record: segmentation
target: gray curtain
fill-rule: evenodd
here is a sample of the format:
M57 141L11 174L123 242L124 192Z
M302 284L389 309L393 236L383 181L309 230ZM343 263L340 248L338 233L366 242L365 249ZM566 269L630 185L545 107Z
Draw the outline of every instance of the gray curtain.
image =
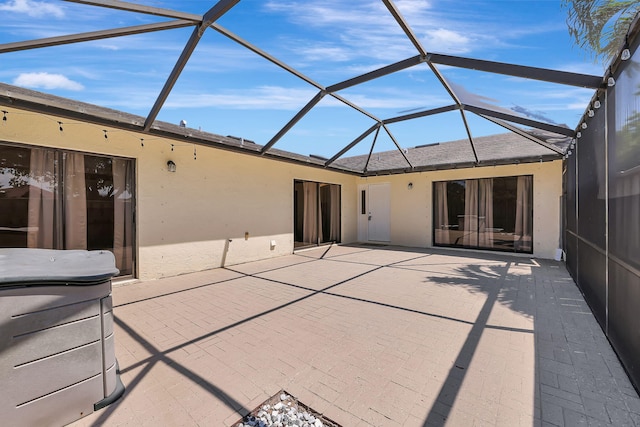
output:
M55 178L55 152L51 150L32 148L30 155L30 168L28 214L27 247L34 248L53 249L55 245L54 238L54 232L55 228L54 219L54 205L56 185Z

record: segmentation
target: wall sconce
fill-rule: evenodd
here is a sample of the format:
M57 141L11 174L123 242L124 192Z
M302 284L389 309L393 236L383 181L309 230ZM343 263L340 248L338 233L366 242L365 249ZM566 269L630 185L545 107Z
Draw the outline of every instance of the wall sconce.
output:
M167 163L167 170L170 172L176 172L176 163L171 160L170 159Z
M407 186L407 187L410 191L413 187L413 183L411 182L409 182Z

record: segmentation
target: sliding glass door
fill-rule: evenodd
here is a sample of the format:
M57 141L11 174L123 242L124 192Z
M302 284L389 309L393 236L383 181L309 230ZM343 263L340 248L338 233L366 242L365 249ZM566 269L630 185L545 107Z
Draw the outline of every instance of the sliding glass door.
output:
M133 174L133 160L51 149L0 144L0 247L26 247L30 248L108 250L113 252L121 275L133 275L133 223L134 219Z
M296 248L340 241L340 185L323 183L295 180L294 185L294 244Z
M532 176L519 176L515 177L506 177L434 182L434 245L498 250L531 253L533 249L533 203Z

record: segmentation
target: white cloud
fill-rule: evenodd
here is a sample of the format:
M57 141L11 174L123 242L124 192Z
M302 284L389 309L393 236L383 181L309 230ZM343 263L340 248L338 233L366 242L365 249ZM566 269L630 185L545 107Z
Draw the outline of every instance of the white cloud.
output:
M364 57L388 62L398 60L417 53L391 15L381 3L366 1L318 0L310 0L303 2L289 1L269 2L265 7L268 12L282 14L298 29L304 28L309 39L300 39L280 45L292 52L297 62L314 61L335 61L342 62ZM318 47L318 39L323 39L319 46L320 49L335 54L327 56L315 55L315 47ZM424 2L418 2L411 10L419 6L426 7ZM315 31L319 31L318 36L314 38ZM301 46L308 46L306 52Z
M425 39L428 46L432 46L438 51L456 53L465 53L470 50L471 40L458 32L449 30L442 28L426 31Z
M77 82L73 81L61 74L54 74L43 72L39 73L22 73L13 81L13 85L32 88L55 89L63 89L75 91L79 91L84 89L83 85Z
M261 86L254 88L247 88L236 91L226 91L222 93L176 93L172 95L165 105L169 108L200 107L212 107L238 109L300 110L318 91L306 89L297 89L274 86Z
M343 47L335 46L314 46L316 47L301 48L299 52L308 60L317 61L327 61L336 62L347 61L351 59L352 53Z
M26 14L31 17L50 17L61 18L65 16L63 9L57 5L43 1L27 0L11 0L4 3L0 4L0 11L6 11Z

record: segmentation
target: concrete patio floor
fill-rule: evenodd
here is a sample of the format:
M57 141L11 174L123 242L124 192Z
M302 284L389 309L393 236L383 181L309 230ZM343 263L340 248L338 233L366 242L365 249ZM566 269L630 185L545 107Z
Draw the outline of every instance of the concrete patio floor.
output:
M366 246L331 246L300 252L294 255L153 281L114 286L116 352L127 393L118 402L79 421L73 426L229 426L282 388L302 402L344 426L537 426L590 425L640 426L640 400L603 333L562 263L507 255Z

